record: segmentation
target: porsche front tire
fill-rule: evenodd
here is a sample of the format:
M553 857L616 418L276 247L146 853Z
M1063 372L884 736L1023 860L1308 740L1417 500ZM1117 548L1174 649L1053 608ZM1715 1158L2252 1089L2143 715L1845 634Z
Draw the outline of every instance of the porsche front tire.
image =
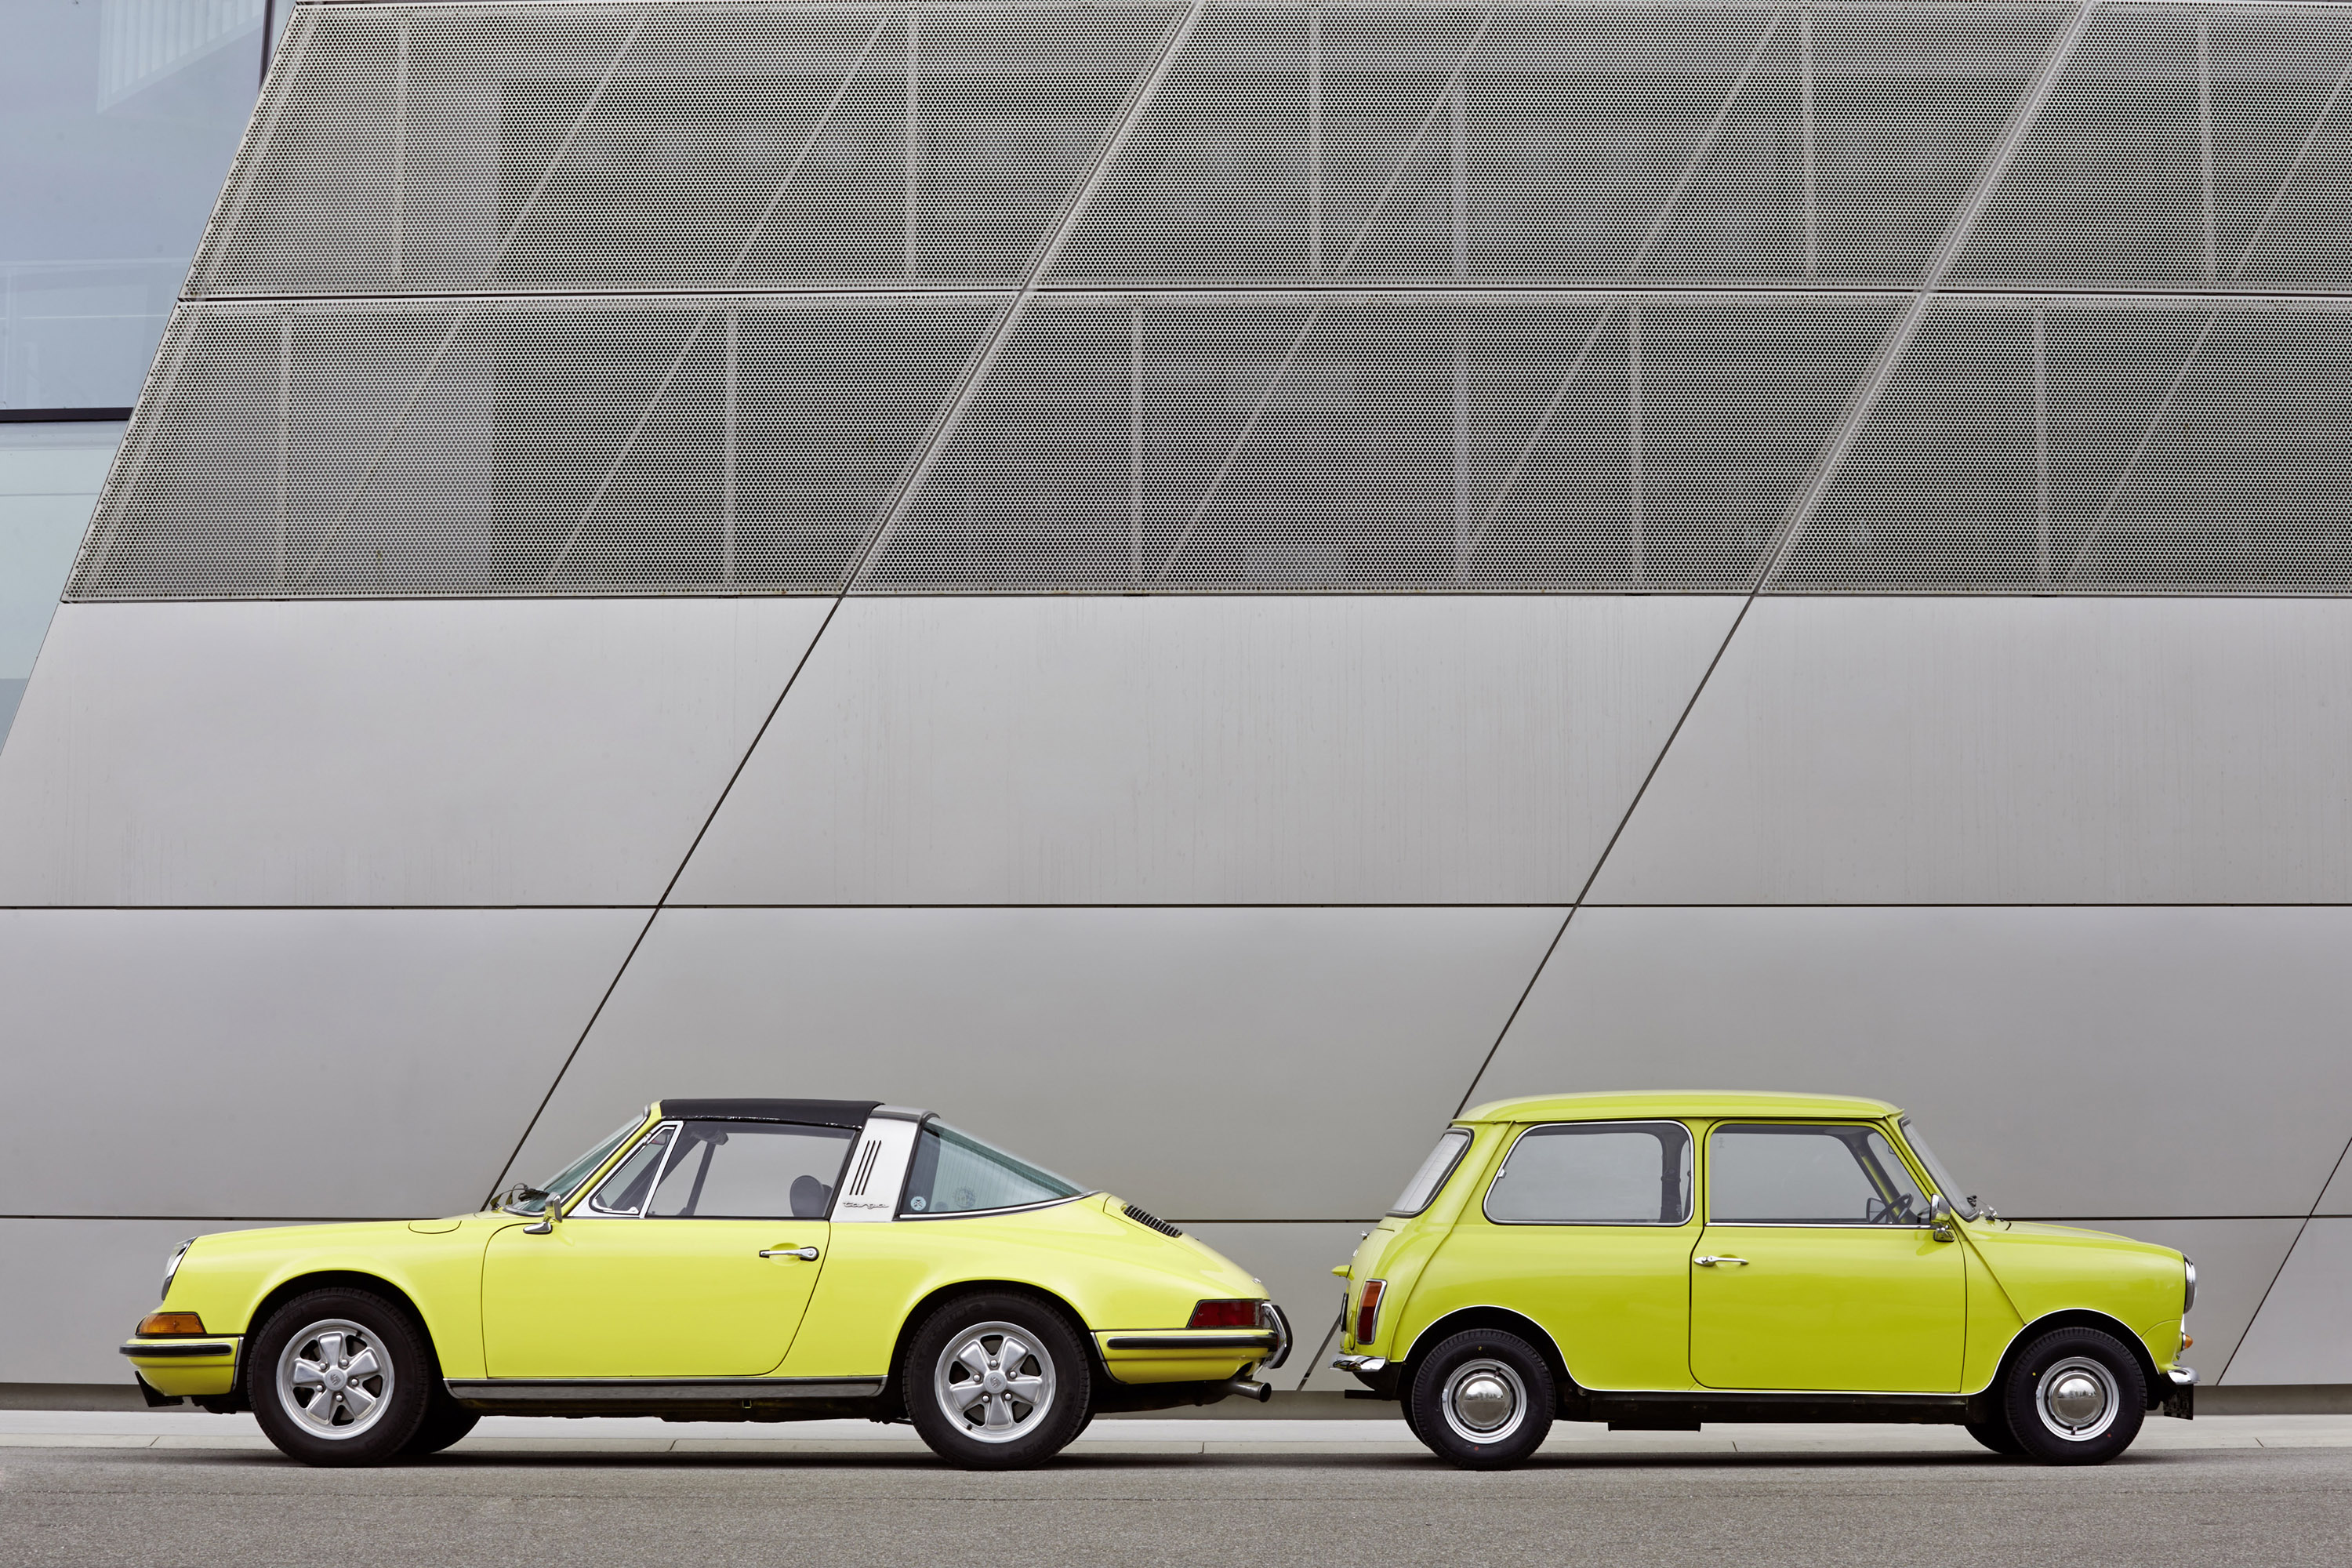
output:
M1089 1362L1076 1332L1060 1312L1033 1297L992 1292L956 1298L934 1310L917 1331L905 1364L903 1395L911 1423L929 1448L952 1464L970 1469L1009 1469L1042 1465L1073 1440L1091 1418Z
M250 1342L247 1374L249 1403L265 1435L287 1456L313 1466L346 1467L381 1465L406 1450L426 1414L434 1362L421 1332L405 1313L384 1298L357 1289L337 1288L308 1292L278 1309Z

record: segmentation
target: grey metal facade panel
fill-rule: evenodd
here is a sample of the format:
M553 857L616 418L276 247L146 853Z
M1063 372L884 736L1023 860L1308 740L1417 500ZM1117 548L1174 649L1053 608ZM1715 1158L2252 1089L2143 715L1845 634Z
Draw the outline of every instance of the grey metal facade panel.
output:
M2352 1336L2346 1335L2346 1322L2352 1318L2352 1218L2315 1218L2305 1227L2221 1381L2224 1385L2352 1383Z
M2340 1217L2352 1216L2352 1128L2347 1128L2347 1149L2314 1209L2316 1214Z
M9 1330L0 1340L0 1383L104 1384L129 1389L132 1375L116 1348L156 1304L164 1262L180 1243L197 1234L250 1228L268 1220L51 1219L0 1217L0 1241L10 1265L0 1272L0 1319Z
M2352 610L2336 603L2158 599L1766 599L1744 621L1594 886L1600 903L2295 903L2352 900L2352 826L2339 782L2352 773L2352 731L2342 722L2342 693L2352 685Z
M1167 1215L1229 1219L1344 1218L1391 1202L1494 1040L1559 921L1546 910L679 910L659 914L521 1152L517 1177L555 1169L631 1109L663 1094L869 1096L940 1108L950 1120L1064 1173Z
M478 1204L645 922L631 910L0 910L0 994L7 996L11 1093L35 1114L0 1152L0 1183L13 1212L45 1215L270 1215L403 1217L465 1211ZM93 1130L102 1130L106 1157L91 1158Z
M653 904L668 883L824 617L824 601L735 600L701 602L125 605L62 605L0 763L0 905Z
M1738 602L1722 598L1276 599L850 599L835 619L678 882L680 903L1563 903L1576 897L1727 627Z
M1622 1089L1781 1089L1870 1094L1906 1107L1960 1179L2005 1213L2021 1216L2288 1216L2305 1215L2344 1146L2352 1066L2338 1045L2352 988L2342 956L2352 937L2352 909L1600 909L1579 911L1470 1098Z

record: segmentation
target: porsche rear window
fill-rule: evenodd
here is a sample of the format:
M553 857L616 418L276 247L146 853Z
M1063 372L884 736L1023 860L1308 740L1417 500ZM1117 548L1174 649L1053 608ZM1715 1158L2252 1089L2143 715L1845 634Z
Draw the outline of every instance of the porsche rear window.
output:
M1019 1207L1080 1195L1082 1189L1052 1173L933 1120L925 1123L917 1142L910 1167L904 1212L916 1215L968 1213Z

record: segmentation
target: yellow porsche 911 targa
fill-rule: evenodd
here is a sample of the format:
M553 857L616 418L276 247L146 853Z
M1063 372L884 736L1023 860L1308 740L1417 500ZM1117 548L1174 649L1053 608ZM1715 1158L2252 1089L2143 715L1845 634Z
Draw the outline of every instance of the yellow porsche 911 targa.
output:
M694 1099L655 1103L544 1183L512 1189L484 1212L445 1218L246 1230L195 1237L166 1265L163 1301L122 1347L152 1402L250 1411L280 1450L312 1465L366 1465L447 1447L487 1413L774 1421L845 1416L908 1421L940 1457L972 1468L1043 1463L1100 1414L1266 1396L1255 1373L1279 1365L1289 1349L1289 1327L1258 1282L1231 1261L1135 1205L1066 1181L914 1109L861 1101Z

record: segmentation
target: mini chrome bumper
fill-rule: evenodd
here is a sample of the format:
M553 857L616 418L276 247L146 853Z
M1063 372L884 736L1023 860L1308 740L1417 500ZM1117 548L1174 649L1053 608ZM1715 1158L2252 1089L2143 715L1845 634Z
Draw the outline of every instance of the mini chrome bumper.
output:
M1335 1359L1331 1364L1335 1369L1346 1371L1360 1375L1376 1373L1387 1366L1385 1358L1349 1354L1342 1354Z

